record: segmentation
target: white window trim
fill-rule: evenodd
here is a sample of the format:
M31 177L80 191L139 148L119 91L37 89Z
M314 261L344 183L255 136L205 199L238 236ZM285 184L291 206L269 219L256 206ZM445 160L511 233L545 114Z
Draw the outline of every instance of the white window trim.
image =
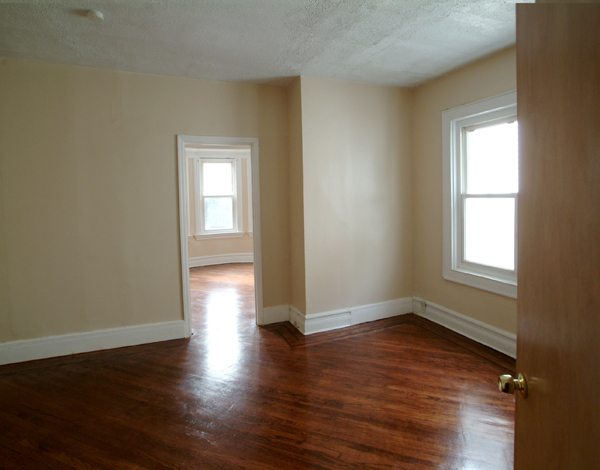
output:
M458 210L463 203L463 197L460 190L461 173L461 134L463 128L484 122L499 121L517 115L516 90L498 96L444 111L442 115L443 149L443 269L442 278L448 280L513 298L517 298L517 284L516 241L518 228L515 224L515 271L513 272L462 261L462 210ZM508 195L514 198L517 203L517 195Z
M196 239L218 238L231 237L241 237L244 235L243 222L242 186L241 175L242 170L241 159L224 155L209 155L211 156L194 157L194 184L196 189L195 193L196 227ZM202 165L205 161L206 163L215 162L231 162L233 169L233 229L206 230L205 227L203 196Z
M229 238L240 238L247 234L253 238L252 195L250 189L247 194L248 226L248 231L244 231L244 211L242 191L242 178L236 175L242 175L242 160L247 160L247 187L252 188L252 171L250 163L250 154L249 150L225 149L212 149L186 149L188 161L193 172L194 190L192 196L194 200L195 215L194 234L190 223L188 240L197 240ZM199 160L210 161L226 160L235 161L236 182L235 189L237 204L234 202L234 226L234 230L205 231L203 227L203 212L200 167Z

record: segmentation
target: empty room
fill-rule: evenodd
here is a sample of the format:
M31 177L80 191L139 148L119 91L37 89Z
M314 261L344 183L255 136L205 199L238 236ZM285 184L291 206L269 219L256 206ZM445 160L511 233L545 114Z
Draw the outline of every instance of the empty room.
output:
M599 159L600 5L517 1L212 0L193 2L21 2L0 4L0 468L5 469L455 469L596 468L600 463L599 353L596 339L600 334Z

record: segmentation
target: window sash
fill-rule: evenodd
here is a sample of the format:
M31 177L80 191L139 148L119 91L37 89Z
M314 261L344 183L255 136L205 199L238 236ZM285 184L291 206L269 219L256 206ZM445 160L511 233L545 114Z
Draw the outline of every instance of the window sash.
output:
M517 265L517 231L518 209L518 193L509 193L505 194L460 194L460 210L456 215L457 236L455 269L465 272L475 273L484 276L488 276L491 274L502 281L516 285ZM466 226L466 199L513 199L514 203L514 220L515 234L513 260L514 270L504 269L499 267L468 261L465 256L467 240L465 236Z
M459 166L460 182L459 181L460 192L458 204L459 209L454 221L457 227L456 254L456 269L488 276L492 275L502 281L516 284L517 264L517 199L518 193L469 193L467 190L468 168L467 133L474 130L506 123L510 123L517 120L516 114L491 118L480 118L481 122L473 123L474 118L469 119L469 125L460 125L456 132L460 137L460 153L459 158L455 158L455 164ZM466 250L466 200L469 198L495 199L493 198L514 199L515 210L514 215L514 222L515 232L513 261L515 269L511 270L505 269L499 267L482 264L466 260L465 254Z
M517 270L516 258L517 250L517 213L518 193L486 194L474 194L466 191L466 168L462 161L467 157L462 150L465 143L464 132L471 129L490 126L516 120L516 91L442 112L444 173L443 178L443 228L443 279L449 280L510 297L516 298ZM466 261L464 256L465 250L464 242L465 222L464 207L468 198L505 198L514 199L515 209L515 228L514 239L515 267L514 271Z
M216 233L226 231L231 231L236 229L236 223L235 216L236 214L235 199L233 195L229 195L213 196L212 195L206 196L201 196L202 202L203 218L202 222L204 226L204 233ZM206 209L206 199L225 199L231 201L231 227L212 228L207 228L208 224L207 219L209 215Z
M235 193L235 182L236 178L235 171L234 161L225 160L221 161L217 161L202 159L201 162L201 170L202 174L201 185L201 193L203 197L218 196L233 196ZM207 166L209 165L228 166L230 171L230 181L227 183L230 184L231 190L227 192L219 191L216 193L207 194L207 186L210 186L210 184L206 184L205 178L207 175Z
M507 116L503 116L498 118L490 119L474 124L464 125L466 124L460 125L460 135L459 150L460 154L459 163L457 162L460 166L460 186L461 194L478 194L487 195L500 194L491 192L481 193L469 193L468 188L468 150L467 152L468 140L467 136L469 132L502 124L508 124L517 121L517 114Z
M239 203L239 199L242 193L241 170L241 160L234 158L215 158L195 157L194 161L196 196L196 233L201 236L224 234L239 234L243 229L242 208ZM230 163L232 167L232 182L233 194L229 195L214 196L204 195L203 184L203 163L224 163L226 162ZM231 198L232 202L232 213L233 227L230 229L206 229L205 198L222 198Z

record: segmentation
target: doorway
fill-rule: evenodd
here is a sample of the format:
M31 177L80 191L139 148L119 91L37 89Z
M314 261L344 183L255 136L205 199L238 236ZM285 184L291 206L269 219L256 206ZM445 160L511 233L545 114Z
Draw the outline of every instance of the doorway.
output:
M262 291L262 267L260 217L260 197L258 139L254 138L197 136L177 135L179 191L180 249L182 272L182 290L186 336L191 336L192 330L190 279L190 254L188 248L188 240L215 237L222 233L232 237L242 237L250 232L252 240L255 308L255 324L261 324L263 306ZM200 194L191 204L190 197L190 184L193 179L201 186L202 171L216 171L218 175L228 171L239 176L233 183L234 188L231 194L222 191L213 197ZM211 217L210 207L231 207L230 220ZM246 183L250 189L246 220L243 213L243 200L236 191L241 191L244 184L243 175L246 175ZM244 172L244 160L248 163ZM202 208L206 208L207 212L202 214ZM190 213L193 204L195 213ZM205 164L204 170L199 165Z

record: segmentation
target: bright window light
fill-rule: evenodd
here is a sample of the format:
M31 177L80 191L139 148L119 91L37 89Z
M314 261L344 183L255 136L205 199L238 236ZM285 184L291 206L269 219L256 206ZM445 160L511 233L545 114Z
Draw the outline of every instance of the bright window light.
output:
M466 198L465 203L465 229L464 234L465 246L464 255L465 261L508 270L514 270L514 245L515 200L511 198Z
M518 132L516 92L509 92L501 95L444 111L442 115L444 171L443 175L444 211L444 243L443 278L510 297L517 298L517 215L519 184Z
M518 121L514 121L483 127L475 128L466 132L466 192L470 194L493 194L518 193Z
M464 261L514 271L515 267L515 206L518 189L518 122L514 121L495 124L465 128L464 135L463 173L466 177L463 185L464 211ZM485 197L487 195L511 195L507 198ZM478 195L484 197L470 197Z
M229 162L203 162L203 170L202 172L203 196L229 196L233 195L233 164Z

